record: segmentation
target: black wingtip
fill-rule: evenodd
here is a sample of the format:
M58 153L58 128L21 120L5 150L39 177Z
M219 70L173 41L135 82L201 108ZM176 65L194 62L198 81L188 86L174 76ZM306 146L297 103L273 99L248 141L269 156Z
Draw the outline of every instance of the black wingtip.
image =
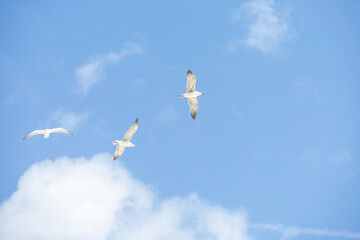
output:
M192 71L189 69L187 72L187 74L192 74Z

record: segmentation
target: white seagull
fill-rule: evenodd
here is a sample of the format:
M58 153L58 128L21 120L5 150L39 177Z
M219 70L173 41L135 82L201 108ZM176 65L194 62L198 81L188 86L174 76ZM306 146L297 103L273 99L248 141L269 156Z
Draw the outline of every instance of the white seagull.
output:
M125 134L122 140L115 140L113 143L113 145L118 145L115 152L113 161L120 157L123 153L125 149L125 147L134 147L136 146L132 143L130 141L132 137L136 132L138 128L138 118L137 118L130 128Z
M63 128L52 128L54 129L37 130L34 131L30 133L30 134L23 138L24 141L26 139L37 134L44 134L44 138L49 138L50 134L50 133L59 132L65 133L72 134L74 135L75 134Z
M187 84L186 86L187 92L184 94L179 95L180 98L184 98L184 97L188 99L188 103L190 107L190 112L193 119L195 120L197 114L198 108L198 102L196 98L197 96L204 95L204 93L199 92L195 90L196 79L194 75L191 71L192 70L188 70L187 75Z

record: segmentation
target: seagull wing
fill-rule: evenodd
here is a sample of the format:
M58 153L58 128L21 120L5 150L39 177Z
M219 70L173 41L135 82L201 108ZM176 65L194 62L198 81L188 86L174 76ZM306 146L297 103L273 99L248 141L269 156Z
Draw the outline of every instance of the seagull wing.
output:
M115 160L120 157L123 153L125 149L125 146L121 145L118 145L115 152L114 157L113 161L114 160Z
M198 108L198 102L196 98L197 97L192 97L194 98L188 98L188 103L190 107L190 110L192 118L195 119L197 114Z
M54 129L50 129L50 133L59 132L66 133L74 135L75 134L63 128L52 128Z
M44 134L45 131L43 130L36 130L30 133L30 134L23 138L23 140L24 140L34 135L39 134Z
M130 141L132 137L136 132L138 128L138 117L135 122L134 122L130 128L125 134L123 140Z
M186 85L187 92L191 92L195 91L195 89L196 79L194 75L191 71L192 70L188 70L187 75L187 87Z

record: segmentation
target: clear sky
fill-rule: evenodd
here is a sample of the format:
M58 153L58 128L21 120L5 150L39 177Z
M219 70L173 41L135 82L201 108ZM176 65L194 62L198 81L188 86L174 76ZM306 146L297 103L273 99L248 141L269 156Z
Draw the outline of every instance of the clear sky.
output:
M0 239L263 239L360 239L360 1L287 1L281 0L215 1L117 1L113 0L99 1L0 1L0 107L1 111L0 210ZM198 97L199 108L196 120L192 120L186 99L177 98L186 91L186 73L190 68L197 78L196 89L206 94ZM139 128L132 140L136 147L127 149L117 161L111 161L116 147L111 143L116 139L120 139L138 116ZM38 134L24 141L20 140L34 129L65 127L77 135L54 133L47 140Z

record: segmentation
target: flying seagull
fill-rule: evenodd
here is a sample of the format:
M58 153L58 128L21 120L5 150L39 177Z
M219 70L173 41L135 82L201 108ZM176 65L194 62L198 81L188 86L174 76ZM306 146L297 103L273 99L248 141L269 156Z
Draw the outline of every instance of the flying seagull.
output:
M120 157L123 153L125 149L125 147L134 147L136 146L132 143L130 141L132 137L136 132L138 128L138 118L137 118L130 128L125 134L122 140L115 140L113 143L113 145L118 145L115 152L113 161Z
M188 70L187 75L187 84L186 86L187 92L184 94L179 95L180 98L187 98L189 106L190 106L190 112L193 119L195 120L197 114L198 108L198 102L196 98L197 96L204 95L204 93L199 92L195 90L196 79L194 75L191 71L192 70Z
M59 132L65 133L72 134L74 135L75 134L63 128L52 128L54 129L37 130L34 131L30 133L30 134L23 138L24 141L26 139L37 134L44 134L44 138L49 138L50 134L50 133Z

